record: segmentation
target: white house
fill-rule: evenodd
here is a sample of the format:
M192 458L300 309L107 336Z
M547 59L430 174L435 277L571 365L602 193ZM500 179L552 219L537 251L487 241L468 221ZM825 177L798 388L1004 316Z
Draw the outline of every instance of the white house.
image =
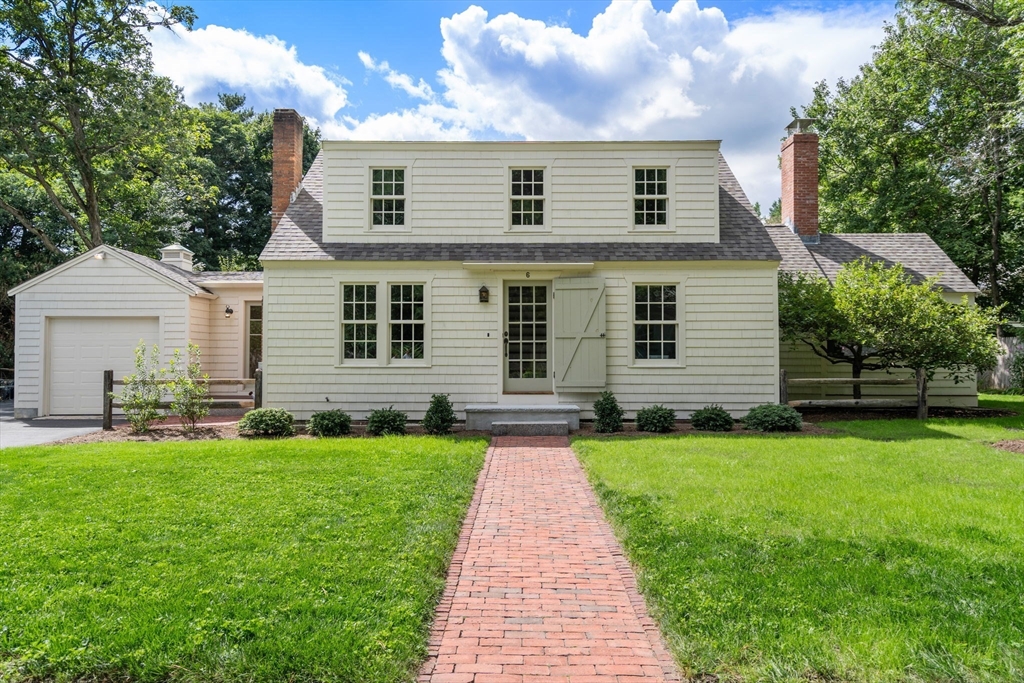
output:
M157 261L112 247L100 247L10 291L17 296L16 411L19 416L99 413L102 369L128 374L139 339L158 343L166 354L192 340L202 347L204 368L211 376L246 379L262 359L264 405L289 409L301 420L322 409L341 408L361 420L371 409L392 406L420 419L433 393L446 393L472 427L485 427L495 420L554 419L575 423L592 415L592 403L601 391L612 390L630 417L640 408L660 402L683 415L715 402L738 416L757 404L778 401L780 356L776 271L781 267L833 276L841 264L861 256L903 263L918 277L938 276L951 296L978 291L930 239L921 235L817 235L817 138L796 120L782 149L784 226L763 226L713 141L595 142L328 142L303 178L301 117L290 109L274 114L274 189L271 237L261 256L264 273L193 273L189 252L172 244ZM796 377L841 373L802 349L782 348L782 364ZM975 388L939 382L932 387L933 404L974 405Z

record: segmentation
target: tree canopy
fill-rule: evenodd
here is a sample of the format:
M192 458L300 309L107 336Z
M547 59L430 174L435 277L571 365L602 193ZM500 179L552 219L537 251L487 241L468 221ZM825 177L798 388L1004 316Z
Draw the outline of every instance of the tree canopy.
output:
M834 285L820 276L780 273L779 292L779 320L782 340L806 344L816 355L834 364L849 364L854 378L860 377L863 370L920 369L931 375L938 370L949 371L956 382L971 379L977 371L995 365L1000 348L993 333L999 317L994 310L973 306L965 296L959 304L947 301L934 278L917 284L899 264L890 267L863 258L841 267Z

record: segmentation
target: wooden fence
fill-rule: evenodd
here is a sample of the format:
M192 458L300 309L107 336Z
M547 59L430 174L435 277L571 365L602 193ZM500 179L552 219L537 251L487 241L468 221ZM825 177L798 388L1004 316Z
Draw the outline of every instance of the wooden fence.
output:
M115 386L124 386L124 380L115 380L113 370L105 370L103 377L103 430L112 430L113 410L117 408L123 408L121 404L116 402L113 392ZM252 400L254 409L262 407L262 369L256 369L255 378L247 379L236 378L232 379L201 379L195 381L205 384L210 387L217 386L233 386L252 387ZM232 397L219 397L211 395L212 403L210 408L219 409L242 409L247 407L248 399L243 400ZM162 408L169 408L171 403L162 401L158 406ZM162 380L154 380L153 384L167 384Z
M1014 358L1019 354L1024 352L1024 343L1018 337L1000 337L998 340L1001 347L1001 352L996 367L989 371L979 373L978 380L978 386L979 390L991 389L1006 390L1011 388L1011 375L1010 371Z
M894 408L917 407L917 419L926 419L928 415L927 396L927 374L922 370L918 370L914 379L887 378L801 378L788 379L786 369L781 369L780 374L780 403L796 407L861 408ZM873 399L832 399L828 400L818 399L788 401L789 387L793 385L907 385L917 384L917 400L893 398Z

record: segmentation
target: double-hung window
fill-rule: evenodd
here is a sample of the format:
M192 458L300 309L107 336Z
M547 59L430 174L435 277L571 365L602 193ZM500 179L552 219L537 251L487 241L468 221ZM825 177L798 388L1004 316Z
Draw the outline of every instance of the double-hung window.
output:
M544 169L512 169L510 198L511 204L511 224L513 228L524 226L545 226L544 213Z
M346 284L342 286L343 338L343 360L377 359L377 284Z
M634 285L634 360L675 360L678 356L678 326L677 285L659 284Z
M634 173L634 226L667 226L668 210L668 193L667 168L635 168Z
M405 168L376 168L371 170L371 203L372 227L405 226Z
M395 360L423 360L425 353L425 325L424 284L390 284L390 291L390 359Z

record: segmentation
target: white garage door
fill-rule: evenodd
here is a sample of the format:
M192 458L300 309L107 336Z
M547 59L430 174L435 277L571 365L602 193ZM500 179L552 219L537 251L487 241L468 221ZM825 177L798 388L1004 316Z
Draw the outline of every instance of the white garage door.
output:
M104 370L113 369L115 380L134 372L134 351L141 339L150 344L158 342L159 324L158 318L140 317L98 317L94 318L51 318L49 322L49 415L98 415L102 413L102 376Z

